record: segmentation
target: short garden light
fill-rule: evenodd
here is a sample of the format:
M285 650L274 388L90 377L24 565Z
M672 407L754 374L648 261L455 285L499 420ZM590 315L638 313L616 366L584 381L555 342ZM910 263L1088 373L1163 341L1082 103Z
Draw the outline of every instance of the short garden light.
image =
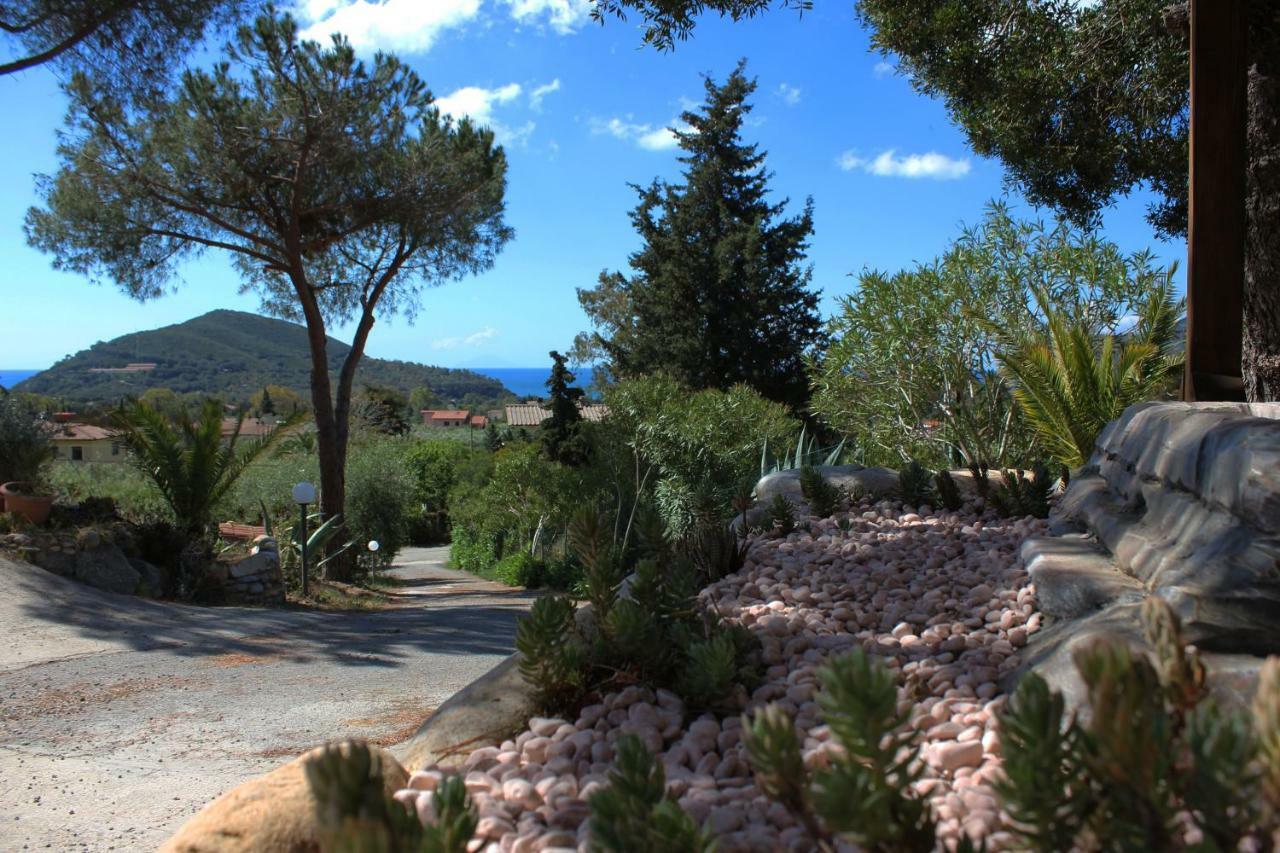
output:
M307 526L307 506L316 501L317 493L316 487L311 483L304 481L294 485L291 493L294 501L300 505L301 519L301 531L300 535L301 551L301 564L302 593L305 598L309 593L308 561L307 544L308 539Z

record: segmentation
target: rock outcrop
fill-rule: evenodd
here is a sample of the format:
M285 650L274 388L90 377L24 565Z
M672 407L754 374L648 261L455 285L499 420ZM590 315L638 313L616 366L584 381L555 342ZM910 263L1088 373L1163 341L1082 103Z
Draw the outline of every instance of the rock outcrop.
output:
M1099 436L1093 457L1075 477L1054 510L1052 528L1059 536L1031 539L1021 552L1044 612L1057 620L1031 651L1032 665L1070 695L1077 693L1070 649L1098 634L1118 634L1137 646L1143 645L1136 615L1142 598L1153 595L1166 599L1180 616L1188 640L1210 655L1211 682L1216 678L1224 698L1234 702L1251 692L1250 679L1262 655L1280 653L1280 405L1151 403L1132 406Z

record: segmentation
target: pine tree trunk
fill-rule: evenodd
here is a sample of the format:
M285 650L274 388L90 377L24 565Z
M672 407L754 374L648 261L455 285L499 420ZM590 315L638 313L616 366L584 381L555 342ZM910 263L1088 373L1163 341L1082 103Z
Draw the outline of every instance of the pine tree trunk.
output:
M1252 0L1249 7L1248 60L1248 162L1246 184L1246 237L1243 327L1243 374L1246 398L1254 402L1280 400L1280 7L1271 0Z

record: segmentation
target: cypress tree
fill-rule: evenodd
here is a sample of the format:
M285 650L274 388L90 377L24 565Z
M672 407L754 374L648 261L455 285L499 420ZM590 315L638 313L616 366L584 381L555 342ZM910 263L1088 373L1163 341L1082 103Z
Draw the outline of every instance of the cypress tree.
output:
M646 188L635 187L640 199L630 218L645 244L628 258L633 275L604 271L596 288L579 290L579 300L596 329L582 344L604 356L611 373L624 378L662 371L693 389L722 389L744 382L772 400L800 407L809 397L802 356L820 340L821 326L817 308L818 294L810 289L811 267L803 263L812 229L812 199L807 199L799 217L781 218L788 200L770 203L764 152L742 140L743 125L752 107L747 101L757 84L745 74L745 61L739 64L722 86L707 78L705 104L682 115L683 129L674 130L682 153L684 183L675 185L656 180Z
M565 356L553 350L549 355L553 361L553 367L547 383L551 415L541 426L541 434L544 451L549 459L568 465L577 465L584 461L586 455L580 427L582 418L578 403L585 394L581 388L571 386L576 377L567 369Z

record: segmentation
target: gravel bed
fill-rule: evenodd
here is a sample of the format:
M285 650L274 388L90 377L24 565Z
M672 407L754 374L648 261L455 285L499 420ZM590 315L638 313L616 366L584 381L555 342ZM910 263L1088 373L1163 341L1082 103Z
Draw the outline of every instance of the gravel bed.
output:
M829 657L859 646L899 673L899 700L911 709L911 725L923 733L924 774L917 787L931 800L944 841L965 833L1000 850L1009 838L999 831L999 808L990 784L1000 765L996 715L1005 700L998 685L1004 675L1018 666L1018 651L1041 624L1032 588L1017 556L1022 540L1043 533L1045 522L1031 518L1012 520L977 514L972 504L956 514L885 501L861 504L830 519L809 519L811 531L754 540L744 570L702 590L702 601L757 633L764 647L766 677L747 702L746 711L778 702L793 718L802 737L806 765L819 767L837 747L816 705L817 671ZM665 765L669 789L685 810L719 837L721 851L811 850L813 843L782 806L765 798L754 783L736 715L719 720L710 715L687 719L682 702L672 693L629 687L582 709L576 721L536 717L516 739L473 752L458 766L425 768L396 796L430 821L433 790L446 774L461 771L481 816L475 849L498 851L588 850L588 796L606 782L618 735L637 734ZM848 531L839 530L836 520L848 518Z

